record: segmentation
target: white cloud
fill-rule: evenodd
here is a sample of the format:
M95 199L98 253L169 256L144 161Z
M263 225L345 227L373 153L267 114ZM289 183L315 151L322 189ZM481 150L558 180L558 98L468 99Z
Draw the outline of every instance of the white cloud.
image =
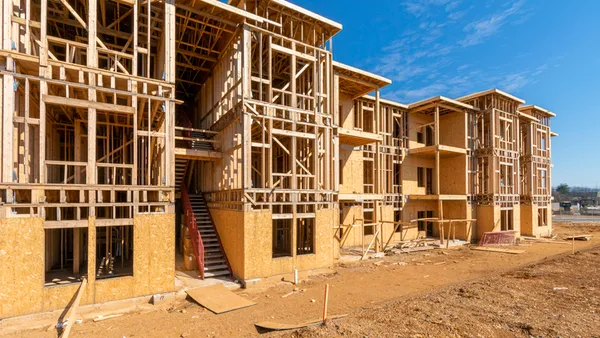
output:
M431 16L432 8L439 7L444 7L446 12L451 12L455 10L460 4L461 0L415 0L403 2L402 5L406 12L418 18L423 17L427 17Z
M450 97L459 97L472 92L488 88L497 88L507 91L515 91L536 82L539 75L554 65L554 61L550 60L536 68L526 68L515 66L508 59L506 64L486 64L484 60L477 59L473 60L460 60L473 52L473 46L479 44L500 31L503 26L514 22L532 13L524 7L524 0L512 0L500 10L487 6L488 15L482 19L471 22L464 18L477 5L459 0L420 0L403 3L405 11L418 18L417 23L381 50L381 55L370 60L371 71L392 79L394 83L383 91L384 97L406 103L413 102L433 96L442 95Z
M533 82L534 78L530 76L529 72L520 72L522 73L517 73L505 75L503 80L499 81L497 87L505 91L510 92L517 90Z
M516 14L521 13L521 9L524 3L524 0L519 0L512 3L509 8L492 14L486 18L478 21L472 22L463 29L467 34L460 44L465 47L475 45L483 42L487 38L495 34L508 22L508 18Z
M448 86L442 83L435 83L423 87L412 89L403 89L395 91L387 95L390 99L402 102L414 102L419 100L425 98L438 95L448 89Z

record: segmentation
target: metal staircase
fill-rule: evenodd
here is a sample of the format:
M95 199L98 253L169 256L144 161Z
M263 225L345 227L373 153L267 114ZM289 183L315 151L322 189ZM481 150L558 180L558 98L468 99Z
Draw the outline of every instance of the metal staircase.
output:
M211 142L203 141L209 139L209 135L203 132L193 130L192 132L191 130L191 140L190 145L191 149L201 150L214 151L214 150L213 146Z
M204 277L210 277L225 276L232 275L218 235L215 229L214 224L208 210L205 202L201 194L188 195L193 212L196 224L204 249Z
M176 158L175 169L175 179L176 187L180 187L183 181L187 168L187 166L189 161L187 159L183 158Z
M202 194L189 194L187 190L186 178L193 169L192 160L184 156L176 157L175 174L176 185L179 189L186 225L191 238L201 279L222 276L231 276L232 273L217 232ZM214 151L213 144L209 136L217 133L192 128L192 124L187 116L183 113L180 123L186 127L176 127L176 146L188 149Z

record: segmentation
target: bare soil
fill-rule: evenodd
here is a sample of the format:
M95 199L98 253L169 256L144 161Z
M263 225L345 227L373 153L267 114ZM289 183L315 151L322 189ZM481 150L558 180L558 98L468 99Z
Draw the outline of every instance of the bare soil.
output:
M258 288L236 291L241 295L255 301L255 306L219 315L214 314L192 302L186 301L147 312L138 312L100 322L86 321L72 328L71 337L334 337L600 337L600 223L556 223L554 232L562 235L589 233L594 235L591 241L575 241L576 255L571 254L571 244L538 243L521 247L527 253L516 255L488 252L472 251L465 247L457 249L428 251L384 257L386 258L336 266L334 274L314 277L296 286L283 282ZM267 320L289 323L297 323L317 319L322 315L323 292L325 284L330 284L329 315L348 314L345 318L328 322L326 325L293 331L261 333L254 327L254 323ZM10 337L56 337L56 331L39 329L19 332ZM300 291L283 298L296 287Z

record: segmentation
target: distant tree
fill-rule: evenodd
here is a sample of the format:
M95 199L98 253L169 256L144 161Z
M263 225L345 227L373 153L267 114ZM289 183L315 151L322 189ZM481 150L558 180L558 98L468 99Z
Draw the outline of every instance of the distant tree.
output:
M565 183L561 183L556 189L556 191L562 195L566 195L569 194L570 190L570 187Z

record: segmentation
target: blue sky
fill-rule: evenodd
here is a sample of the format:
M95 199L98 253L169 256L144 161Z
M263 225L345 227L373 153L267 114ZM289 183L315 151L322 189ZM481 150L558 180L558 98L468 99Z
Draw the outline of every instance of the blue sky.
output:
M408 104L427 97L442 95L454 98L473 92L493 88L504 90L527 101L555 112L558 116L551 121L552 129L561 136L552 139L553 161L553 186L565 182L571 185L600 186L600 108L600 25L600 1L592 0L565 1L561 0L483 0L479 1L433 0L404 1L392 0L291 0L296 4L341 23L345 28L333 39L334 58L341 62L380 74L393 80L393 84L382 90L382 97Z

